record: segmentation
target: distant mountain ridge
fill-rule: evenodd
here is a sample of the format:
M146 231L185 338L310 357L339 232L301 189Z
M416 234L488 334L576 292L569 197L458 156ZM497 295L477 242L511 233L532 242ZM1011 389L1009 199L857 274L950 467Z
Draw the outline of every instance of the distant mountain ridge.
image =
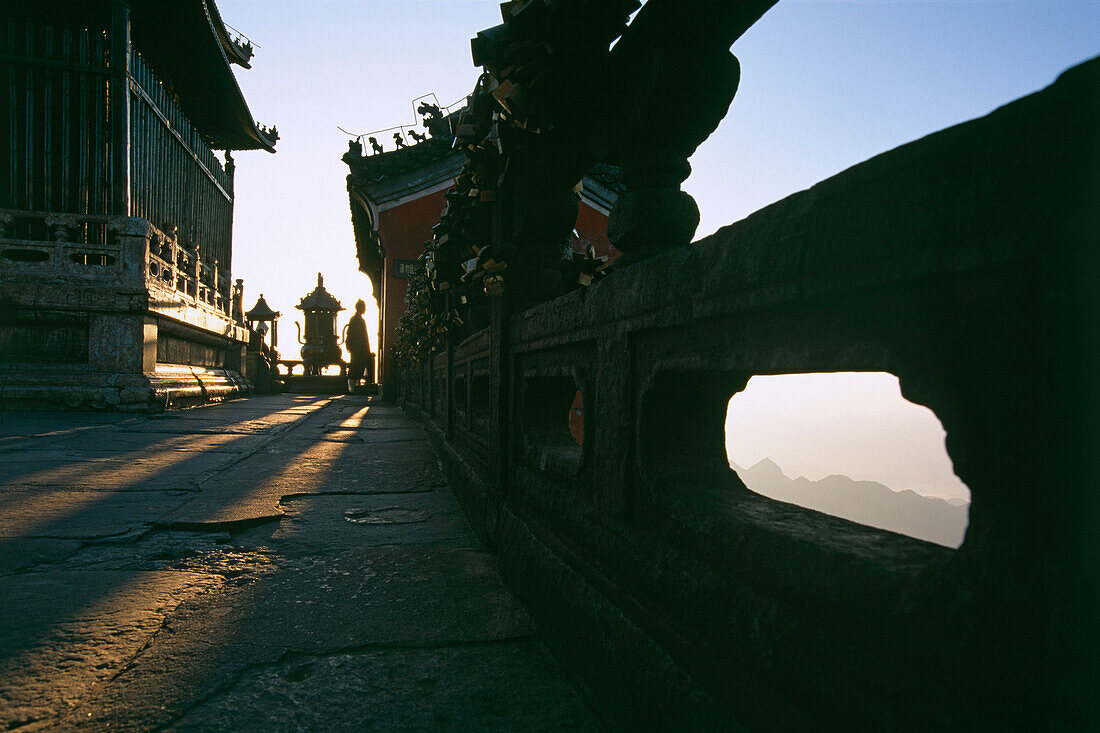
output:
M872 481L858 481L843 475L831 475L814 482L804 477L790 479L774 461L765 458L748 468L742 468L731 462L731 466L750 490L768 497L867 525L899 533L952 548L960 547L968 524L969 503L960 499L948 500L923 496L911 490L896 491L885 485Z

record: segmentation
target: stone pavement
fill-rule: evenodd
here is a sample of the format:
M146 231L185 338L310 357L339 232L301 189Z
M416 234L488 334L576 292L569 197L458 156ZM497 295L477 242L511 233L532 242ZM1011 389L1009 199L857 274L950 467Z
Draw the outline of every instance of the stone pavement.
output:
M364 398L280 395L148 417L101 413L0 413L0 730L591 730L596 722L535 636L527 613L500 583L493 556L479 546L445 484L424 432L395 408L372 405Z

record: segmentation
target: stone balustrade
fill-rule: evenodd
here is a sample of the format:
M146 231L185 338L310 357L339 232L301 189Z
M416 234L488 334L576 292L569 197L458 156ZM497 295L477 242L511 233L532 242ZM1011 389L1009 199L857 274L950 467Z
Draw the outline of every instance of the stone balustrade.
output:
M621 269L599 283L513 315L498 299L490 326L404 373L401 397L407 411L425 424L474 529L497 550L506 582L531 608L544 638L614 727L629 729L1084 729L1096 722L1094 622L1098 614L1095 476L1100 416L1096 234L1099 230L1100 60L1069 70L1052 86L989 114L880 155L697 242ZM898 375L904 396L933 410L946 429L948 455L974 497L966 540L956 551L749 493L726 459L723 430L728 400L755 374L878 370ZM583 401L583 440L569 426L577 392Z
M160 231L141 218L0 210L0 263L11 277L34 278L51 282L137 284L169 291L172 298L228 320L230 299L229 273L200 261L194 249L180 246L174 237Z
M145 410L247 394L251 387L241 375L247 330L230 317L229 273L220 271L217 262L204 264L194 249L181 246L173 236L136 217L76 215L0 210L0 300L6 310L0 325L0 406L26 407L59 406Z
M98 215L64 214L20 211L0 209L0 262L7 272L47 272L54 278L76 281L117 280L124 277L125 256L116 237L108 233L111 217Z

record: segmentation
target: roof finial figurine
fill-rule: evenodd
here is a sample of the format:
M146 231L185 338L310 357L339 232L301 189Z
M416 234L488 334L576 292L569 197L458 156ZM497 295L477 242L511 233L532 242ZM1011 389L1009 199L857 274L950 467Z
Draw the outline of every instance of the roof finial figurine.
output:
M399 149L406 147L405 141L400 132L394 132L393 137L396 148Z
M349 140L349 154L356 158L362 157L363 153L362 139L357 138Z
M426 135L421 134L414 130L410 130L409 135L412 137L416 144L420 143L426 140Z
M443 113L438 105L422 102L417 108L417 113L423 117L423 125L428 131L431 136L446 136L450 134L450 129L444 118Z
M423 102L417 107L417 112L425 118L425 126L430 122L434 121L438 118L442 116L442 111L437 105Z
M374 154L380 154L384 152L382 146L380 145L375 137L369 137L368 141L371 145Z

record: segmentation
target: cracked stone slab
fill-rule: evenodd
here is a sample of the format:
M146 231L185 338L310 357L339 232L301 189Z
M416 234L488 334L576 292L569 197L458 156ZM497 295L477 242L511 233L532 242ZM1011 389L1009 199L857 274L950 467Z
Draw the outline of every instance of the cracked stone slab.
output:
M376 405L372 404L367 406L370 418L401 418L406 417L405 411L398 407L383 405Z
M97 429L103 426L115 425L134 420L134 416L115 413L32 412L0 412L0 448L5 445L4 439L34 437L48 438L77 431Z
M327 429L324 439L329 440L344 440L350 442L377 443L389 443L407 441L419 441L428 439L426 433L420 428L382 429L350 429L342 427Z
M320 656L298 655L276 664L249 669L231 688L196 706L169 728L178 731L303 730L411 731L500 730L547 731L598 731L599 727L539 642L530 639L495 643L422 649L377 649Z
M217 531L203 532L158 530L145 533L139 538L126 541L103 541L85 544L74 554L55 567L65 571L82 570L170 571L178 570L214 574L236 583L248 581L275 571L278 567L271 553L231 544L231 533Z
M281 394L266 396L256 396L243 400L236 400L200 406L194 408L168 412L154 417L174 416L187 417L201 417L209 415L217 415L236 416L252 414L268 414L276 412L301 411L310 411L333 403L334 397L325 395L305 395Z
M370 494L422 492L445 484L445 479L435 462L427 463L389 463L378 459L364 462L352 461L338 461L332 464L327 464L326 491ZM303 470L322 470L308 459L302 462Z
M252 398L246 401L238 401L134 418L134 422L121 425L125 429L146 425L153 429L176 430L194 429L199 430L212 430L217 429L253 432L266 430L275 431L314 416L333 412L332 398L298 401L282 396Z
M425 442L409 444L405 451L386 445L365 449L316 441L289 442L284 440L278 443L280 450L263 450L203 482L200 493L163 521L167 523L184 524L240 522L282 515L280 501L284 495L343 492L365 493L401 493L418 492L444 483L434 455ZM363 454L374 454L369 459Z
M396 442L354 443L342 444L319 442L305 454L301 445L287 441L277 441L259 453L274 456L292 456L296 455L300 458L321 459L332 461L343 459L361 465L365 463L382 464L390 466L425 465L438 466L438 460L427 439L426 433L421 432L418 440L405 440Z
M0 540L0 576L6 575L42 564L59 563L73 556L81 549L83 542L79 540L69 540L46 538L15 537Z
M431 509L397 505L388 505L380 507L358 507L350 508L344 511L344 517L346 521L357 524L378 525L396 525L426 522L434 516Z
M252 530L238 536L237 541L250 545L261 543L281 553L300 553L311 548L321 548L412 545L460 548L477 548L478 542L454 498L446 489L431 492L401 495L298 495L282 499L281 506L285 514L277 524Z
M192 525L203 523L218 524L246 522L281 516L280 500L284 495L324 491L336 487L328 481L328 463L306 463L296 460L296 454L288 453L275 456L260 454L250 457L201 484L201 492L162 520L167 524Z
M364 418L350 418L330 425L329 430L377 430L400 429L406 430L417 429L422 429L418 423L406 417L388 417L384 418L366 417Z
M112 423L82 425L95 433L86 450L68 449L88 431L67 431L64 421L42 422L35 450L0 450L0 515L0 572L0 618L14 618L0 638L0 729L219 729L268 730L268 717L221 717L242 698L261 708L256 689L268 689L277 730L299 720L307 728L538 728L542 720L548 727L585 729L583 706L553 670L539 667L547 660L524 608L503 588L493 556L481 550L448 490L424 433L403 423L402 412L349 397L316 399L283 395ZM325 710L343 693L368 708L414 697L412 711ZM396 442L336 442L328 430L366 417L378 421L372 428L336 431L362 438L416 437ZM164 443L178 436L201 450L164 450ZM260 443L253 453L220 449L236 441ZM338 660L331 673L313 663ZM348 690L333 680L346 671ZM60 538L69 531L82 540Z
M534 630L524 608L502 585L493 555L480 550L406 546L360 547L330 552L324 557L314 555L288 559L279 572L262 581L265 586L253 596L246 628L248 635L279 634L291 650L316 651L367 644L434 644L483 641L529 635Z
M525 610L502 586L493 557L482 551L411 547L352 548L337 552L285 559L276 571L239 586L225 585L180 604L165 622L165 630L115 678L80 703L70 721L92 714L93 727L145 730L167 725L233 686L251 672L295 654L321 655L362 648L409 649L487 644L533 637L533 627ZM321 693L311 685L301 687L303 696Z
M326 459L309 457L294 459L294 470L281 472L282 482L276 490L280 496L309 493L392 494L425 492L445 484L445 479L435 463L419 463L391 464L384 461L372 461L361 463L355 461ZM266 458L258 456L239 465L224 475L208 482L234 481L240 477L250 475L260 478L267 472L263 465Z
M388 411L384 408L372 405L363 408L333 424L330 429L361 430L410 429L420 429L421 425L400 412L395 413Z
M191 486L201 478L228 466L240 458L236 454L220 452L165 451L152 454L123 455L105 450L97 453L70 450L53 452L40 451L24 454L0 454L0 487L13 484L50 486L79 485L103 485L119 491L137 488L170 488L178 486Z
M36 487L31 489L17 489L5 488L0 495L0 553L4 553L8 541L22 538L91 539L115 536L142 529L184 503L195 494L181 491L73 491L60 488L47 490Z
M137 429L127 431L111 429L84 434L66 440L57 447L68 453L80 451L95 452L163 453L168 452L225 452L243 454L257 450L271 439L263 434L211 432L207 433L181 432L165 432Z
M224 425L214 424L209 425L192 423L162 425L156 424L149 426L144 425L120 427L119 432L153 432L164 435L197 435L206 434L229 435L270 435L274 433L277 426L252 422ZM287 423L280 423L280 426L293 423L288 421Z
M119 673L155 637L167 615L181 602L219 584L219 578L193 573L55 572L24 574L0 578L0 617L5 618L4 632L0 639L0 730L56 719L95 688Z

